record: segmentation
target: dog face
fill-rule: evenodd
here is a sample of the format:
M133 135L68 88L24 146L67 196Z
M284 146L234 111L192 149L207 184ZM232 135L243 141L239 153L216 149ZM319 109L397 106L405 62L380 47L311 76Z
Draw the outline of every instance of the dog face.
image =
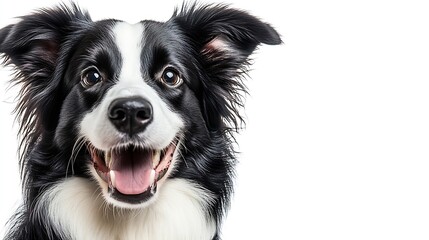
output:
M50 143L67 162L54 162L51 170L57 178L73 175L91 178L98 184L106 201L121 208L138 208L147 206L156 200L157 192L165 182L172 178L185 178L191 181L197 181L220 164L204 158L196 162L187 162L188 149L196 145L205 147L216 134L222 136L235 127L240 118L237 107L241 105L241 92L244 88L240 79L248 63L248 57L260 43L280 44L280 38L273 28L244 12L221 6L185 7L165 23L148 21L131 24L116 20L92 21L88 14L73 6L72 8L62 7L23 17L21 22L4 28L0 31L0 50L8 64L14 64L17 72L16 82L21 84L22 90L17 109L21 122L24 148L30 152L40 141Z
M65 104L73 107L63 108L59 116L81 116L77 119L66 118L60 119L56 139L70 135L64 131L70 126L76 126L79 133L79 138L88 146L92 161L89 167L93 176L100 185L104 196L108 202L121 207L133 208L146 206L156 199L157 190L173 170L180 148L185 136L184 132L194 129L194 135L209 136L205 125L191 123L204 123L204 119L195 94L198 81L192 72L198 72L189 58L195 59L191 52L193 46L180 38L179 32L171 31L169 25L152 22L142 22L133 24L117 21L96 23L93 27L96 31L101 28L104 32L92 34L83 37L83 42L89 42L89 45L78 45L67 69L66 81L75 83L75 90L65 100Z
M76 83L75 93L69 95L65 102L75 107L83 96L84 100L81 108L70 115L81 117L74 123L68 123L69 119L63 119L59 124L78 126L79 136L88 146L92 161L89 168L101 186L103 194L109 202L122 207L137 207L151 203L157 191L173 169L183 136L182 132L189 128L189 123L203 120L201 112L196 104L197 99L190 89L189 76L186 71L191 69L179 46L185 44L173 39L178 37L165 30L162 24L150 22L141 22L133 25L117 21L101 23L108 32L98 35L85 46L78 46L76 54L72 58L66 79ZM60 116L64 116L75 110L64 108ZM62 128L58 128L58 135L62 135Z

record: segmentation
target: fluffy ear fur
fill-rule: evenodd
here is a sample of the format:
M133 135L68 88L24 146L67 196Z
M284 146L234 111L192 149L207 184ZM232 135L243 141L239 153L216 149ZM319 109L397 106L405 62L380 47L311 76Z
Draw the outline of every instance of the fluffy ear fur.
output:
M242 99L241 94L245 89L240 77L246 72L249 64L248 58L260 43L265 44L276 45L281 43L280 36L272 27L246 12L230 8L224 5L206 6L201 6L193 5L191 6L183 6L180 12L176 11L172 18L183 30L196 46L195 51L199 52L204 70L208 75L202 77L202 96L199 96L207 125L210 130L220 130L226 128L225 123L228 123L233 129L237 130L239 122L243 122L238 108L242 106Z
M15 70L15 77L12 83L21 86L18 104L16 110L20 124L20 131L22 138L21 147L24 147L23 152L36 141L45 130L48 132L54 129L58 120L56 117L58 114L51 112L47 114L41 112L46 111L57 111L61 108L55 105L62 101L56 93L62 76L58 76L62 71L59 56L68 57L59 53L70 47L65 44L67 40L75 30L79 24L90 21L89 15L81 11L78 7L74 5L70 8L63 6L52 9L43 9L31 15L23 16L18 23L10 25L0 30L0 52L5 64L14 66Z

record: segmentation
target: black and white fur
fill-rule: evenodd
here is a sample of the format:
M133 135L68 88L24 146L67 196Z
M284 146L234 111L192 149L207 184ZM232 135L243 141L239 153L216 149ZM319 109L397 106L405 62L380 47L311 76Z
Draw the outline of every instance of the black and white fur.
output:
M166 22L144 21L134 24L111 19L94 22L87 13L74 6L61 6L50 9L43 9L21 18L18 23L0 29L0 50L5 64L14 66L16 75L11 81L21 88L16 110L20 124L21 148L22 155L20 161L23 179L24 203L12 219L5 239L26 240L38 239L121 240L145 239L158 240L185 239L189 240L220 239L221 222L230 200L235 161L232 133L237 130L242 119L238 108L242 106L242 94L245 90L241 77L246 72L249 56L259 44L281 44L280 37L272 27L245 12L222 5L185 5ZM167 148L174 151L168 170L146 197L135 200L126 194L119 198L112 194L110 180L106 182L96 170L91 149L105 153L116 147L135 154L132 149L138 148L148 152ZM111 105L116 99L135 99L144 99L150 106L150 119L142 129L126 133L113 123Z

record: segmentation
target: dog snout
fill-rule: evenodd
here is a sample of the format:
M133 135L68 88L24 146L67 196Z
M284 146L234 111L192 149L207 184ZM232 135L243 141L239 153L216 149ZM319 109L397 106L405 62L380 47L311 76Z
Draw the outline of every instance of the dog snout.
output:
M118 131L129 134L131 136L139 133L143 131L149 124L153 118L153 111L152 106L149 101L143 98L139 97L133 97L131 98L120 98L113 101L111 103L108 110L108 115L109 119Z

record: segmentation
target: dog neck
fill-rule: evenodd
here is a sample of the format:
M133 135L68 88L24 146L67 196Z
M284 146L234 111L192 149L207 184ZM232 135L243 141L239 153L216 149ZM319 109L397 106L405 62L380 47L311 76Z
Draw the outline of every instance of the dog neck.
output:
M216 230L216 224L212 217L206 215L206 209L213 199L197 185L181 179L174 179L166 182L154 203L146 208L133 210L116 208L106 203L101 195L100 191L93 182L80 178L74 177L65 180L44 193L38 202L36 209L38 217L45 218L54 226L54 230L65 239L94 240L137 240L146 239L157 240L186 239L193 240L212 239Z

